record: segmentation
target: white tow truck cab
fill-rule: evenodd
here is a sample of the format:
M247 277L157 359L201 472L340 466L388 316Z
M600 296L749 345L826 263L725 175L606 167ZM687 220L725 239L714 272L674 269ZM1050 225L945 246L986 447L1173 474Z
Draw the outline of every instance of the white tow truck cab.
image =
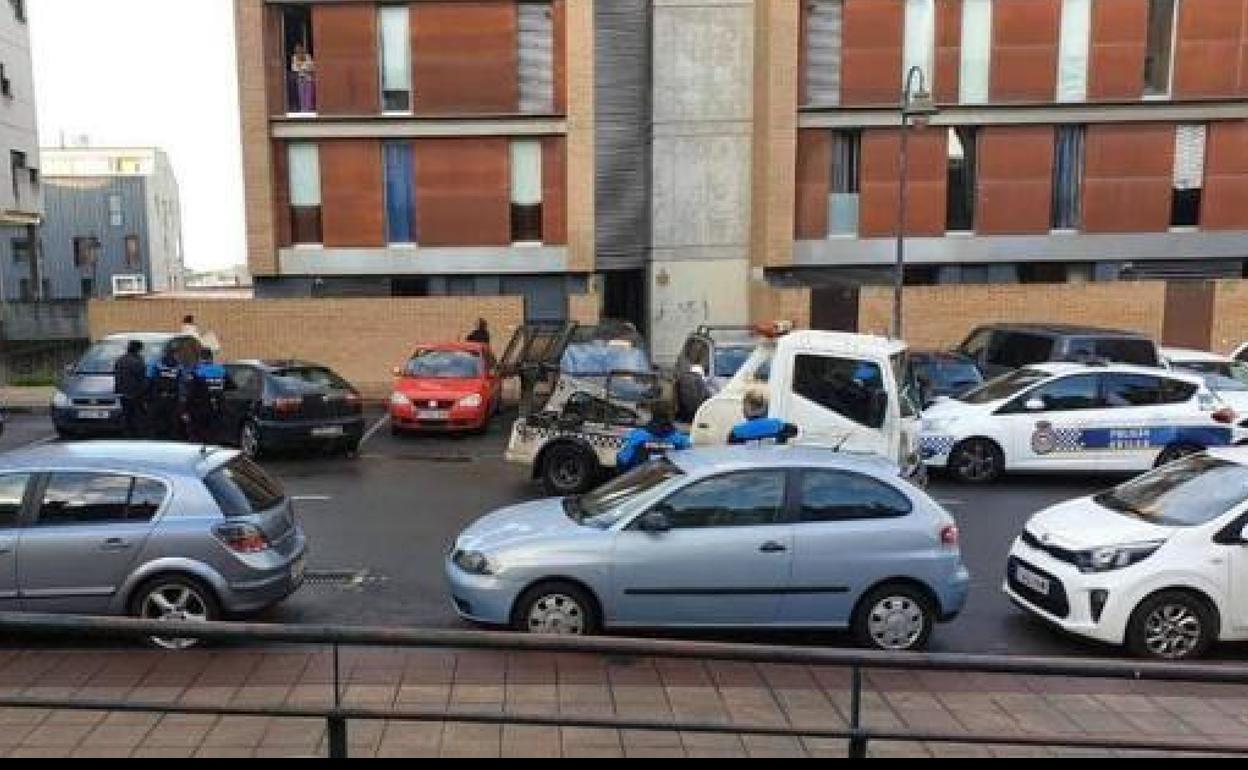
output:
M918 450L919 410L910 378L906 343L875 336L825 331L789 331L787 324L779 323L762 331L765 339L722 391L704 403L694 418L692 437L696 446L726 445L732 428L743 420L743 403L746 392L759 389L769 397L769 415L797 426L799 433L793 444L832 446L846 451L878 454L896 462L906 476L922 479L923 465Z

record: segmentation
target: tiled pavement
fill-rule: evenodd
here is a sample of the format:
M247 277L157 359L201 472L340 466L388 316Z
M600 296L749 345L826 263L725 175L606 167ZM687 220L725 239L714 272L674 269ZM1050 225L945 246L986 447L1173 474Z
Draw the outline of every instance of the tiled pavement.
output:
M448 707L467 711L565 714L826 727L845 726L849 705L849 677L845 670L563 655L381 651L343 652L344 704L372 708ZM862 714L866 727L1010 734L1027 733L1194 738L1211 743L1248 742L1248 687L1151 683L1008 676L878 672L868 674ZM328 652L221 650L178 654L112 649L91 651L0 651L0 696L115 698L215 706L323 706L331 702L332 663ZM51 756L227 757L325 755L325 729L319 720L0 709L0 757ZM622 756L845 756L844 741L728 735L389 721L350 724L350 751L355 756L617 757ZM1030 755L1083 756L1109 752L875 742L870 751L877 756Z

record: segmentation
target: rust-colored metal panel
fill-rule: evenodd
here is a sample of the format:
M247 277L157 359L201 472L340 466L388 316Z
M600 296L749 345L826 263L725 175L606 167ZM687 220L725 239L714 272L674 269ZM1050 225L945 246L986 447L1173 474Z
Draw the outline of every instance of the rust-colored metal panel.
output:
M945 229L947 170L947 130L942 127L911 131L906 191L907 203L906 231L908 235L944 235ZM900 132L894 129L864 130L861 143L860 233L862 237L894 236L897 232Z
M319 145L322 194L322 220L324 244L328 247L373 247L386 245L383 165L380 141L368 139L322 141Z
M265 72L266 99L270 116L282 114L286 111L287 92L286 85L286 74L288 65L285 61L282 15L279 6L265 6L264 11L264 32L263 36Z
M796 186L795 238L799 240L819 240L827 237L829 230L828 214L831 168L831 132L825 129L806 129L798 132Z
M289 189L289 167L286 143L274 141L271 145L273 202L277 245L281 248L292 244L292 228Z
M510 243L510 206L509 139L489 137L464 139L448 138L420 139L415 142L418 232L421 245L438 246L463 246L506 245Z
M798 43L797 84L798 104L803 105L810 103L807 87L808 35L808 20L810 8L810 4L806 2L799 2L799 27L798 31L799 39Z
M554 101L556 111L561 114L566 113L567 109L567 31L566 0L553 0L552 6L553 12L553 59Z
M1096 0L1092 5L1088 95L1090 100L1135 99L1143 94L1143 77L1146 48L1148 0Z
M963 6L963 0L937 0L936 35L936 67L934 76L935 80L933 91L934 96L939 103L958 103L959 97L961 58L960 46L961 40L961 22Z
M446 0L442 2L419 2L411 5L415 110L419 113L465 114L484 113L516 113L519 108L518 61L518 14L515 0L487 0L461 1Z
M1089 232L1161 232L1169 228L1172 195L1175 137L1173 124L1123 124L1089 125L1086 131L1083 212L1084 229Z
M1061 8L1060 0L1009 0L1008 10L998 4L998 11L993 14L992 57L990 92L993 101L1033 101L1052 102L1056 89L1057 65Z
M1176 98L1230 96L1237 92L1239 77L1238 67L1227 66L1227 62L1237 62L1242 39L1243 5L1235 0L1186 0L1179 4L1178 28L1176 33L1175 66L1173 91Z
M1208 128L1205 185L1202 197L1201 224L1203 228L1213 230L1248 230L1248 121L1212 122Z
M897 104L900 100L903 37L904 33L904 6L902 0L845 0L843 13L842 60L841 76L842 82L841 105Z
M1216 283L1209 281L1173 281L1166 284L1162 339L1163 344L1176 347L1199 349L1209 349L1212 337L1216 291Z
M567 240L566 189L567 191L566 141L564 137L547 137L542 140L543 223L543 241L548 244L565 245Z
M337 4L317 4L312 6L312 19L315 48L317 108L321 115L373 115L380 111L378 40L376 5L360 3Z
M986 234L1013 234L1046 233L1050 230L1054 141L1053 128L1048 126L1004 126L980 129L979 144L977 231Z
M1086 132L1086 178L1149 177L1172 177L1174 161L1175 129L1174 124L1150 123L1134 124L1101 124L1088 126Z
M1083 228L1085 232L1098 233L1165 232L1169 229L1172 193L1172 179L1166 178L1147 178L1085 179L1083 191Z

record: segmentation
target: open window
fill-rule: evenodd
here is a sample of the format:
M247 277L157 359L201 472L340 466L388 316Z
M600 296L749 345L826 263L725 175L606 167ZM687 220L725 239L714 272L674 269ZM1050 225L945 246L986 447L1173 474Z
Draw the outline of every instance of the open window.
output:
M290 5L282 8L282 17L284 56L287 78L287 112L294 114L314 114L316 110L315 57L311 11L312 5Z

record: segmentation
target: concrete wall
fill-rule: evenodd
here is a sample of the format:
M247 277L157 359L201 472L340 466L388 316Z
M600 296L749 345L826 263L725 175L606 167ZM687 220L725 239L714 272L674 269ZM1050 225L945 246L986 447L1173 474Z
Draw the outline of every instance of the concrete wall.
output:
M754 0L655 0L653 56L653 239L651 281L652 348L657 361L673 361L688 330L700 323L742 323L748 320L748 278L751 208L752 123L754 103Z

